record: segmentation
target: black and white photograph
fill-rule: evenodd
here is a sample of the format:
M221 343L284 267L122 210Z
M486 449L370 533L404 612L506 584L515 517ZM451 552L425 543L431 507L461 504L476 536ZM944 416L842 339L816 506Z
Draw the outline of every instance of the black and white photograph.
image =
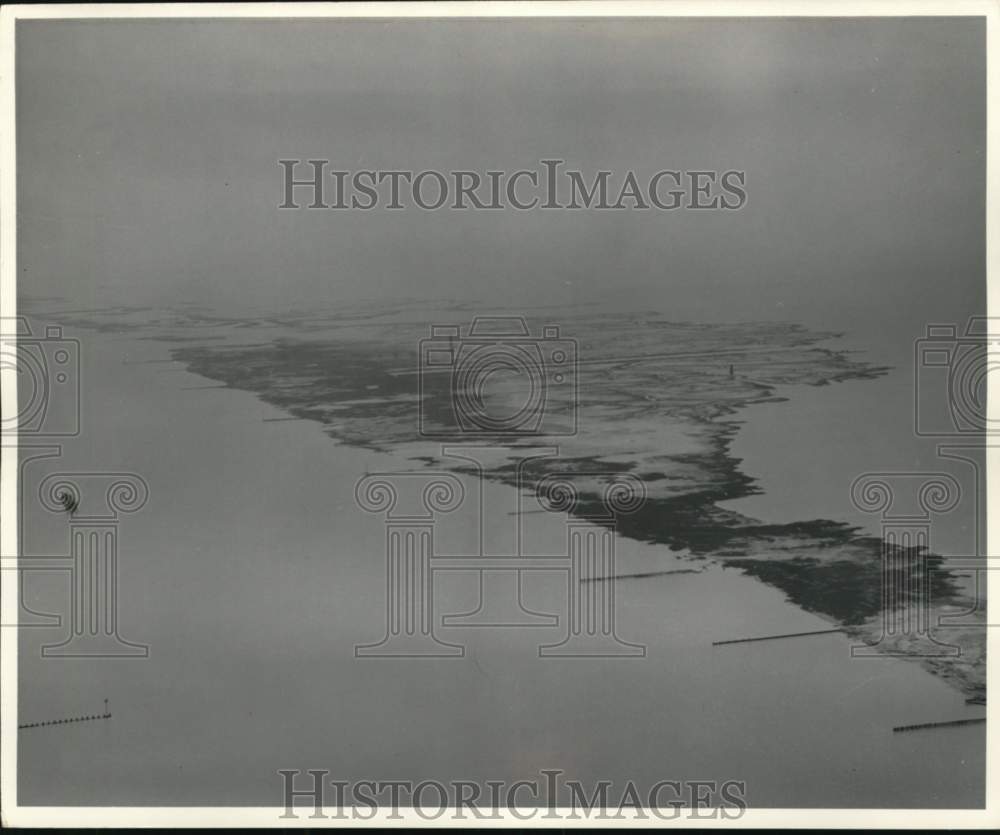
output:
M2 380L0 812L5 826L524 827L635 826L898 826L982 828L999 825L994 745L988 744L987 603L1000 510L989 478L999 459L1000 310L990 304L996 170L997 3L873 2L6 5L0 20L0 376Z

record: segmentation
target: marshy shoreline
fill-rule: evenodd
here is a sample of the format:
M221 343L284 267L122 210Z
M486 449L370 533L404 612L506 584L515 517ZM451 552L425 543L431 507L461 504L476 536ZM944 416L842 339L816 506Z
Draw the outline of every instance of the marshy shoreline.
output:
M771 524L721 507L720 503L761 493L752 475L743 472L730 447L741 426L737 416L750 405L782 401L777 387L826 386L849 380L878 380L888 369L858 360L852 352L819 345L839 336L781 323L701 324L669 321L652 315L604 315L582 312L560 318L565 331L579 333L578 402L556 402L555 409L579 408L580 429L568 437L474 438L511 448L511 462L483 473L488 479L535 491L548 476L566 476L578 494L569 514L591 518L605 480L626 473L640 478L647 495L641 508L614 520L619 535L664 547L693 560L710 560L750 575L781 590L793 604L843 628L858 643L879 645L882 634L882 540L846 523L823 518ZM418 397L415 349L427 332L426 320L468 320L469 305L456 305L420 316L406 307L375 306L347 311L298 313L282 316L229 318L191 308L177 312L128 309L52 314L62 322L109 332L131 332L167 344L171 357L193 373L227 387L247 391L296 418L318 422L331 438L356 447L405 455L417 467L462 470L463 465L440 454L443 444L470 440L459 433L426 439L415 432L417 411L441 402ZM985 629L949 630L948 641L962 648L959 658L915 658L973 700L985 698ZM974 601L942 566L941 558L915 548L895 550L897 572L914 574L930 569L933 578L931 618L977 608ZM513 461L519 448L558 440L560 456L519 465ZM900 575L900 588L917 587Z

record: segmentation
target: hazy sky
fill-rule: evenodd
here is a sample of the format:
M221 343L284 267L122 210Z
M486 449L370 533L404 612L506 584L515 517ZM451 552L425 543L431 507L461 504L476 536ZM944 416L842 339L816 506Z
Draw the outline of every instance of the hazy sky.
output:
M605 300L614 305L709 319L789 318L841 327L855 320L884 317L891 324L961 316L984 306L985 27L980 19L601 21L20 22L17 37L19 273L23 293L62 295L89 306L141 302L296 305L382 295L480 298L514 305ZM533 169L541 158L559 157L582 170L745 169L750 202L739 212L281 212L281 158L328 158L337 169Z

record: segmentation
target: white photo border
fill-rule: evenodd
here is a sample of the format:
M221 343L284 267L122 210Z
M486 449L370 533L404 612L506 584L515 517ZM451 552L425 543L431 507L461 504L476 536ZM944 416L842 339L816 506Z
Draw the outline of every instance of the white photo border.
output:
M988 314L1000 312L1000 280L998 276L998 197L1000 190L998 115L1000 108L1000 0L956 0L952 2L897 0L644 0L637 2L532 2L354 3L215 3L11 5L0 10L0 316L17 316L16 269L15 29L18 20L127 19L469 18L798 17L984 17L987 31L987 286ZM695 819L680 816L674 821L628 818L621 820L518 817L513 810L500 810L496 819L428 820L405 808L390 819L391 809L382 809L369 821L334 818L320 822L304 812L295 819L282 818L284 807L55 807L17 805L18 629L1 629L0 634L0 810L3 827L311 827L320 826L481 827L627 827L849 828L997 828L1000 824L1000 795L997 784L1000 762L994 722L998 699L988 699L986 733L986 806L981 810L821 809L747 809L739 819ZM0 462L0 553L17 554L17 454L4 454ZM992 554L1000 545L1000 484L997 447L987 451L987 547ZM0 410L4 416L17 414L16 371L6 368L0 371ZM0 620L15 624L18 614L17 583L0 584ZM987 643L987 691L1000 693L997 671L998 631L989 629ZM1000 396L989 388L988 418L1000 421Z

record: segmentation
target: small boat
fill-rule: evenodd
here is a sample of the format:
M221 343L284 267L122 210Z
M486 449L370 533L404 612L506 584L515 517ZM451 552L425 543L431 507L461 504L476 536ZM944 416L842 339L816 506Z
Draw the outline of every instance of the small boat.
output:
M67 492L60 493L59 499L66 511L72 516L78 508L79 504L78 498L71 493Z

